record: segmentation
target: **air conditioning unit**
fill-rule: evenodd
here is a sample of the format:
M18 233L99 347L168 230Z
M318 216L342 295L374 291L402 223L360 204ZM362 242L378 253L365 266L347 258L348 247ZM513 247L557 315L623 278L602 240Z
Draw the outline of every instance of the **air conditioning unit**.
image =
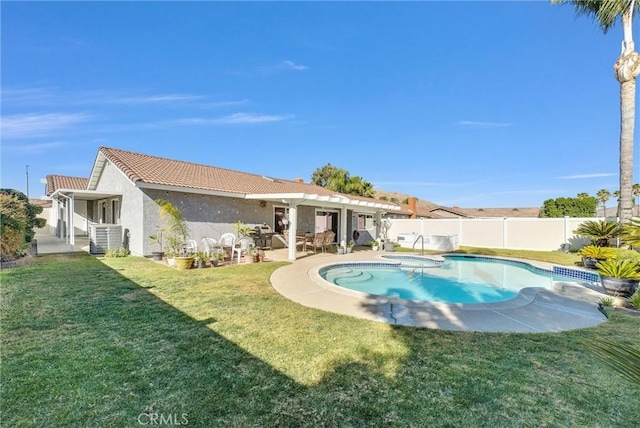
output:
M90 254L104 254L109 250L118 250L122 245L122 225L106 224L94 224L90 226Z

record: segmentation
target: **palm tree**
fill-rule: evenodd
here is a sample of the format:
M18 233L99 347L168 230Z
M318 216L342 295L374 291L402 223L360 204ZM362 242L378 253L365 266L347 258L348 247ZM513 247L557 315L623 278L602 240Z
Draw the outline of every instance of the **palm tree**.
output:
M606 203L609 199L611 195L610 191L606 189L602 189L597 192L596 196L599 202L601 202L603 206L603 217L606 217Z
M632 217L632 198L633 140L635 116L635 84L636 78L640 72L640 54L635 51L632 30L633 10L640 10L636 0L550 0L554 3L563 3L570 2L575 8L578 15L587 15L592 17L600 26L605 34L615 23L620 18L623 29L622 52L614 64L614 70L616 78L620 84L620 109L621 113L620 140L620 188L621 196L618 202L618 216L622 224L628 224Z

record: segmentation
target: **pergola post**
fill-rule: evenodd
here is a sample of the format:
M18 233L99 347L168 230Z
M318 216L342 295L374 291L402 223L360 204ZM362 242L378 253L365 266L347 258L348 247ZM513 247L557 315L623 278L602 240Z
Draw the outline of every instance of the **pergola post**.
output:
M296 244L297 218L297 206L294 202L290 202L288 211L289 215L288 243L288 261L296 261L296 253L297 249Z

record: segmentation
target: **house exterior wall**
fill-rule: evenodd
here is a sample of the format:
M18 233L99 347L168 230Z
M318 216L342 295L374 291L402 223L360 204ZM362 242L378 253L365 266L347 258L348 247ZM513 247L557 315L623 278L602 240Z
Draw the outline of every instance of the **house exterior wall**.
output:
M145 230L144 219L144 204L142 191L138 188L117 168L108 161L104 168L96 187L97 192L110 193L116 195L120 195L120 223L123 229L123 235L127 230L130 236L129 241L129 247L132 255L142 255L151 253L145 252L148 241L148 235L142 234ZM94 218L94 222L99 218L99 212L98 201L94 201L93 214Z
M257 200L220 196L203 195L192 193L178 192L150 189L144 189L143 194L143 206L144 226L143 231L146 238L144 245L143 254L148 254L159 249L150 247L148 236L155 233L159 224L159 208L155 201L157 199L165 199L180 208L187 223L189 231L189 239L195 240L202 250L202 238L207 237L217 239L224 233L230 232L236 234L234 226L238 221L250 225L266 224L274 228L274 205L270 202L264 203ZM313 230L315 207L303 206L298 206L298 231Z

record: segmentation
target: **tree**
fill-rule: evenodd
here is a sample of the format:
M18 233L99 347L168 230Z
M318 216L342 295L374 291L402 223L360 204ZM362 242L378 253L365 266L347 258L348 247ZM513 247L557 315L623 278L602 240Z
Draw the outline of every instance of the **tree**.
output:
M606 217L606 203L609 199L611 195L610 191L606 189L602 189L597 192L596 196L599 202L602 203L603 209L603 217Z
M28 197L23 193L14 189L0 189L0 193L16 197L21 202L26 216L26 221L24 235L25 243L30 243L33 239L35 233L34 229L44 227L46 223L46 219L37 218L38 214L42 213L43 209L41 206L35 205L30 203Z
M552 3L565 3L569 1L575 8L578 15L587 15L595 19L605 34L611 28L620 17L622 23L623 33L622 51L614 64L615 77L620 84L620 106L621 120L619 146L620 164L620 172L619 177L621 197L618 202L618 216L622 224L629 224L632 217L632 204L633 140L635 121L635 82L640 70L640 55L635 50L632 32L633 13L640 8L635 0L552 0Z
M636 183L637 184L633 184L632 189L633 194L636 198L634 205L636 206L636 216L640 215L640 204L638 204L638 198L640 198L640 184Z
M573 217L592 217L594 216L598 201L595 197L590 196L585 198L571 198L563 197L544 201L540 216L543 217L562 217L566 216Z
M340 193L369 197L374 197L375 193L373 186L371 183L358 176L351 176L346 169L338 168L328 163L328 164L314 171L311 177L312 183Z

